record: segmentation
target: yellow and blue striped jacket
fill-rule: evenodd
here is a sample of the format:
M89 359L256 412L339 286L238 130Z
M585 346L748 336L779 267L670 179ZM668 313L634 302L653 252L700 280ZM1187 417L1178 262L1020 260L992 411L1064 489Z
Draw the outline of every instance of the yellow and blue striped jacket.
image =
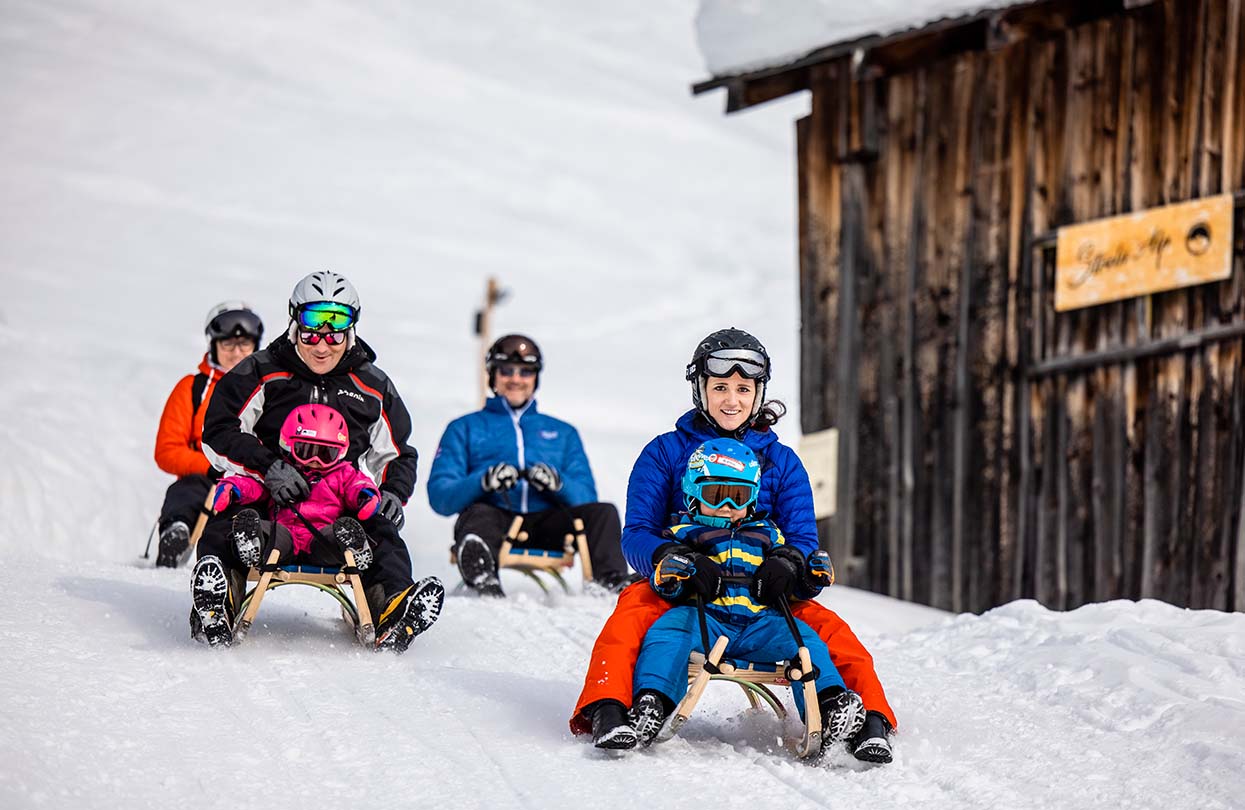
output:
M786 544L786 540L778 527L765 516L758 516L731 528L711 527L694 522L688 514L678 514L680 521L666 530L667 537L711 558L721 567L724 577L721 595L707 606L708 613L721 621L736 624L747 624L751 619L775 609L754 601L749 591L752 577L771 549Z

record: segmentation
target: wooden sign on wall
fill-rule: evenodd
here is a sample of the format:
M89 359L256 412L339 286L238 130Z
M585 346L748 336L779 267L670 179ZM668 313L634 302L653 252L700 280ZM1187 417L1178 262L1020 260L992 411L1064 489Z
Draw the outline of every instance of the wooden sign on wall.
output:
M834 428L803 435L799 447L799 455L809 476L813 494L815 518L820 519L835 515L837 504L838 430Z
M1055 310L1064 311L1229 278L1232 267L1233 198L1230 193L1060 228L1057 233Z

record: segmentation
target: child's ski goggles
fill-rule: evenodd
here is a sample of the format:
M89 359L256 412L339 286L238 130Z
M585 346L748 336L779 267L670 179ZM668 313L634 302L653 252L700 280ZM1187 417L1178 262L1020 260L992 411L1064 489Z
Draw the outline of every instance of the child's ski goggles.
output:
M745 509L756 501L758 493L758 486L752 483L733 481L728 482L709 480L704 480L693 485L692 497L709 507L714 509L726 506L736 509Z
M312 330L317 330L325 326L335 331L343 331L354 325L357 319L357 311L347 305L330 302L313 302L302 306L295 313L296 319L301 327Z
M299 329L298 334L300 342L307 345L316 345L322 340L331 345L339 345L346 340L346 336L345 332L332 332L324 333L316 331L310 331Z
M292 446L291 453L295 460L303 465L317 467L326 467L336 462L343 451L343 447L306 441L295 441Z

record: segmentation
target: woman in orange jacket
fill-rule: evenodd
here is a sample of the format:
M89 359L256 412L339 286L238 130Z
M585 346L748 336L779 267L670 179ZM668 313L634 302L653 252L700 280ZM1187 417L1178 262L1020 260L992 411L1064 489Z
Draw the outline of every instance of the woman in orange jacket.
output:
M781 529L789 545L806 554L818 548L811 490L804 467L794 452L778 441L771 428L786 409L763 398L770 375L770 359L763 345L751 334L732 328L711 333L697 347L685 374L692 387L693 409L680 418L674 430L651 441L637 461L630 478L622 546L631 566L644 576L652 573L655 555L663 549L659 526L679 505L679 481L692 450L706 439L724 435L746 443L763 459L759 503ZM583 689L569 724L574 733L591 733L597 747L619 748L636 739L626 709L631 704L633 669L646 631L671 606L644 581L626 587L595 643ZM813 600L792 602L793 615L807 624L827 643L833 661L848 688L860 695L868 714L863 728L847 745L857 759L886 763L892 759L888 737L897 723L867 651L840 616ZM708 569L716 568L711 560L704 561Z
M213 307L207 315L204 331L209 345L198 367L198 373L183 377L171 392L161 416L154 451L155 461L162 470L178 477L167 489L158 524L160 535L157 566L177 567L189 549L190 527L196 520L211 488L214 471L201 449L203 422L208 402L217 381L243 359L257 350L263 333L262 320L248 305L240 301L227 301Z

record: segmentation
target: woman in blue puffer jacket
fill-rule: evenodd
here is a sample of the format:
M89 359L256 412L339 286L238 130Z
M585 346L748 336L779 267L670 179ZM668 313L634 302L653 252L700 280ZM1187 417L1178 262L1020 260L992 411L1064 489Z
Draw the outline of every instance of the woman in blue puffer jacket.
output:
M787 543L805 557L819 546L809 478L795 451L778 441L772 427L786 411L782 403L764 401L765 386L770 378L770 359L762 343L746 332L732 328L715 331L699 343L684 375L691 384L694 408L679 418L675 430L656 437L642 450L629 478L625 524L621 544L630 566L643 575L651 575L671 517L683 507L680 482L691 452L707 440L724 436L737 439L751 448L763 464L757 509L765 511L787 538ZM583 690L570 721L572 732L592 734L597 747L620 748L635 746L636 735L627 718L635 661L647 629L671 606L644 581L626 587L594 646ZM873 667L872 657L843 620L816 601L793 602L793 613L823 637L848 688L859 694L869 715L859 737L849 744L857 758L888 763L891 756L886 738L896 722ZM712 591L714 578L711 561L698 578L701 586ZM788 577L769 577L775 587L795 586L798 568Z

